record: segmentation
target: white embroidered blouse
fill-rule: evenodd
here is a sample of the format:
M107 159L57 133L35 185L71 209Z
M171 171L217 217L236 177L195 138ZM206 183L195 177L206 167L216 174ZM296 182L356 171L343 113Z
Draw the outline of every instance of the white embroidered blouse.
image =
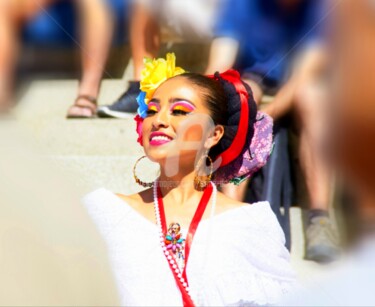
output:
M289 262L289 254L284 245L284 235L268 202L259 202L254 204L233 209L214 216L213 209L211 218L201 221L195 235L186 269L191 297L197 306L244 306L275 305L286 294L292 290L295 284L295 277ZM141 215L111 191L102 188L87 195L84 199L85 206L97 226L107 245L111 265L118 289L122 306L182 306L181 294L159 243L158 227Z

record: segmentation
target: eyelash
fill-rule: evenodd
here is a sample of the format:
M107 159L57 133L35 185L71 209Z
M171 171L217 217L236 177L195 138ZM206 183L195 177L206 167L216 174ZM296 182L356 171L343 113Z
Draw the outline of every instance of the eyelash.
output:
M191 112L185 112L187 111L176 109L178 110L172 110L172 114L177 115L186 115L190 113Z
M172 110L172 114L177 116L182 115L186 115L190 113L191 112L187 112L182 110ZM157 113L157 111L153 110L147 110L146 114L148 115L146 116L151 116Z
M158 112L154 110L147 110L146 112L147 116L156 114Z

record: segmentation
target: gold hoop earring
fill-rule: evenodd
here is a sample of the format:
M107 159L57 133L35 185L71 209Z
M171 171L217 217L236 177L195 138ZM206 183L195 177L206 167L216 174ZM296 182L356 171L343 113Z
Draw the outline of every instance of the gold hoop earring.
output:
M211 158L208 154L204 154L199 160L197 164L196 171L197 173L194 179L194 184L197 189L202 189L206 187L209 183L211 181L213 170L213 162ZM200 176L198 174L200 168L203 161L204 161L204 166L207 167L206 162L207 158L209 160L210 166L209 164L210 171L208 175Z
M146 158L146 156L143 156L141 157L136 161L134 166L133 169L133 176L136 183L144 187L151 187L153 186L153 182L150 183L141 181L136 174L136 169L137 165L141 159Z

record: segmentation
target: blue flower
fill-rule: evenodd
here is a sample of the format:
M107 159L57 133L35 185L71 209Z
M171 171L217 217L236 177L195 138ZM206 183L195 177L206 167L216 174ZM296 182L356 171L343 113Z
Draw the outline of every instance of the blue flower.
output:
M138 95L136 99L138 103L139 106L137 111L140 117L145 118L147 115L147 109L148 107L146 103L145 102L146 92L141 91L139 95Z

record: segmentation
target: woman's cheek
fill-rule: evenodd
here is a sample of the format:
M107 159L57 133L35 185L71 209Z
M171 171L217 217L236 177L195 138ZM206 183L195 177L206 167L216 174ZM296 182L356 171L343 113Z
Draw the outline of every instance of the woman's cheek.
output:
M180 140L185 141L199 142L203 142L206 137L207 137L207 133L210 129L206 117L201 115L197 116L192 115L182 121L178 127L177 134Z
M183 136L183 140L186 141L201 141L203 136L203 127L199 124L195 124L185 130L185 132Z

